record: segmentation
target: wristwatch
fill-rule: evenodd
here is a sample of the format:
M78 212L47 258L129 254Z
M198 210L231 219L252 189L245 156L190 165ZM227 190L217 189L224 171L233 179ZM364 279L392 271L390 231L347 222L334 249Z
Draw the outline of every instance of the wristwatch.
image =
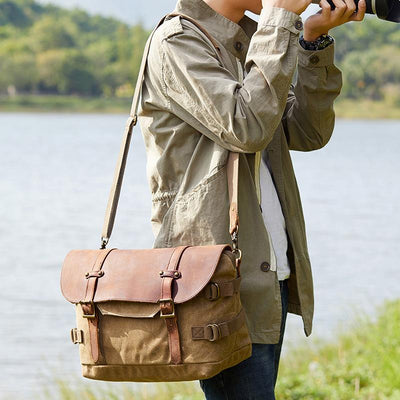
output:
M328 34L324 34L320 36L314 41L305 41L303 35L300 36L299 42L302 47L306 50L312 50L312 51L325 49L327 47L333 43L334 43L334 38Z

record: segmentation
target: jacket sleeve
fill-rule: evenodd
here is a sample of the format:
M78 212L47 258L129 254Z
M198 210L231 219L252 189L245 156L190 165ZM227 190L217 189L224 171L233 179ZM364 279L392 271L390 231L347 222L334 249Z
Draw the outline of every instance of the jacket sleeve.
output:
M252 153L264 149L271 140L276 129L282 118L297 60L299 31L295 27L295 23L301 18L296 14L280 8L268 8L262 10L257 29L251 40L245 63L247 74L242 83L220 62L214 48L196 30L186 28L162 41L161 49L163 85L171 112L226 149L233 151Z
M283 125L290 150L309 151L319 149L326 145L332 134L335 121L333 106L335 98L339 95L342 85L342 77L341 72L334 64L334 43L323 50L315 51L304 50L299 44L298 65L298 72L295 85L291 87L283 119Z

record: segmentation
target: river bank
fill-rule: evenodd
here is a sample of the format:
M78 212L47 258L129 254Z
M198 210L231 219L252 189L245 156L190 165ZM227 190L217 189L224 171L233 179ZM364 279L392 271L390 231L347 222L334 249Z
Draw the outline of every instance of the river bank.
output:
M14 97L0 97L0 112L54 112L77 113L102 113L128 114L130 109L131 99L127 98L84 97L78 96L54 96L32 95L18 95ZM351 119L400 119L400 106L392 103L381 101L343 99L339 98L335 104L336 115L338 118Z

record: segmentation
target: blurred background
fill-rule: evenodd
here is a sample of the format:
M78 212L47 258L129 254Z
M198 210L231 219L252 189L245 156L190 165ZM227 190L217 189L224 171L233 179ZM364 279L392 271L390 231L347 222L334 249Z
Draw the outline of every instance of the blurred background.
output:
M59 287L60 271L64 256L72 248L97 248L109 190L146 38L159 19L174 8L175 0L112 0L41 0L0 0L0 251L2 255L0 262L0 399L203 399L198 383L164 384L112 384L89 381L80 377L79 350L70 343L69 332L75 325L74 307L62 298ZM343 72L344 88L335 106L338 118L332 139L324 149L309 153L291 152L303 202L315 288L315 314L313 336L305 338L299 316L289 315L278 387L278 399L400 399L400 271L398 257L400 234L400 159L397 152L400 146L400 30L398 25L370 17L361 23L350 23L331 32L336 40L336 62ZM141 133L135 130L111 246L122 248L150 248L153 242L150 224L150 197L145 170L146 158ZM304 14L304 19L319 8L314 6Z

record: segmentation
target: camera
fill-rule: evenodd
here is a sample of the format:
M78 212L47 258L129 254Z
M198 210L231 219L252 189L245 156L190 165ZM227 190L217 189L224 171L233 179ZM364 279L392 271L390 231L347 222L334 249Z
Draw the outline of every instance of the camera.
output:
M393 22L400 23L400 0L366 0L367 9L365 13L371 14L375 14L379 18L384 20ZM333 10L335 6L332 0L328 0ZM312 2L316 4L320 4L320 0L313 0ZM355 3L358 4L359 0L355 0Z

